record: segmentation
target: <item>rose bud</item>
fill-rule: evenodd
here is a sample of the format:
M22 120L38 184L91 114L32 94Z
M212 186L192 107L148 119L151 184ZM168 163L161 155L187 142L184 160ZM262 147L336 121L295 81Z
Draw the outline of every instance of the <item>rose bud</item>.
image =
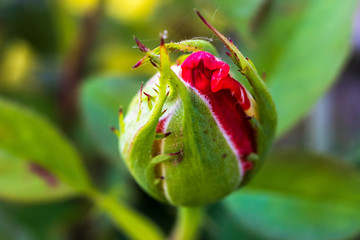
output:
M137 182L144 190L157 199L174 205L189 206L199 206L217 201L238 188L253 174L267 154L273 138L276 121L276 114L270 94L250 61L244 58L234 45L230 45L231 57L240 67L240 71L247 77L252 87L253 96L236 80L229 73L230 69L228 64L208 52L202 51L193 52L180 64L170 67L168 52L174 50L162 42L160 47L151 51L138 41L139 47L154 66L160 71L145 84L134 98L124 119L122 111L120 113L120 151L127 166ZM231 42L224 42L228 47ZM177 47L181 48L181 42ZM196 50L202 50L201 46Z

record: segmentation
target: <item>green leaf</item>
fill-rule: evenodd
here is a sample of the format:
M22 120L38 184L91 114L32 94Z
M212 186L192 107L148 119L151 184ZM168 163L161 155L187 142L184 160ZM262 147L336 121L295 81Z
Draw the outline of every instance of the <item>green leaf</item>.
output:
M55 200L65 198L76 194L73 189L49 173L50 179L47 179L38 175L32 168L34 165L27 160L17 158L9 154L2 150L0 150L0 198L11 201L22 202L34 202Z
M120 162L120 155L118 149L118 139L115 134L110 131L110 126L118 127L118 117L119 107L123 106L125 113L131 100L140 88L142 78L126 77L112 77L100 76L98 77L93 77L87 80L81 89L81 103L84 120L93 139L99 150L100 150L115 163Z
M69 233L76 223L78 223L82 220L89 220L99 216L93 216L89 210L91 204L90 202L78 199L73 199L69 201L61 201L38 204L18 204L2 202L0 204L0 239L10 239L23 240L27 239L36 240L64 240L69 238ZM97 229L100 224L98 221L96 226L92 226L92 236L96 234Z
M223 240L223 239L228 240L232 239L251 240L262 240L254 234L249 233L248 229L241 225L229 210L223 206L225 204L218 203L209 207L204 229L206 234L205 238L203 239Z
M45 180L49 174L53 174L56 179L58 178L76 191L85 192L92 191L92 187L80 158L73 146L46 120L36 114L25 108L0 98L0 151L8 157L4 157L1 163L4 170L9 174L9 178L15 180L16 176L12 176L12 174L25 174L26 169L25 165L31 163L33 167L30 171L40 176ZM48 192L49 196L45 196L44 190L38 189L33 191L33 196L28 192L24 191L23 200L33 198L33 200L47 197L54 198L53 193ZM14 190L16 192L21 193L20 189ZM18 163L18 161L24 161L24 164ZM6 183L11 186L12 182ZM35 186L39 183L33 182ZM28 182L23 182L25 186ZM37 193L42 195L36 196ZM67 188L63 186L64 190Z
M244 51L250 51L249 56L257 67L260 72L266 72L267 75L271 74L274 69L279 64L279 58L285 53L287 45L291 45L293 40L297 37L296 35L301 27L302 21L305 17L309 9L310 11L309 0L305 0L301 1L297 0L275 0L263 5L260 13L257 17L258 21L252 34L254 42L245 47ZM314 28L316 28L318 24L314 23Z
M246 0L211 0L214 6L218 9L220 13L222 12L226 14L225 18L229 19L229 25L234 24L240 33L242 38L247 40L249 37L251 25L252 20L255 18L257 12L262 4L264 4L265 0L250 0L252 1ZM214 17L217 11L217 9L214 13Z
M225 200L226 205L239 221L253 231L264 237L272 239L304 239L309 240L314 239L347 239L360 233L360 172L354 168L340 163L340 161L323 156L299 152L280 152L271 156L257 175L247 187L232 195Z
M258 57L254 58L255 65L261 64L259 70L267 72L267 80L279 113L278 135L282 134L295 124L311 109L314 104L326 91L337 77L349 53L350 47L351 25L358 0L338 1L334 0L294 1L285 1L281 0L274 3L270 8L269 17L264 20L265 24L259 34L257 44L259 48L255 49Z

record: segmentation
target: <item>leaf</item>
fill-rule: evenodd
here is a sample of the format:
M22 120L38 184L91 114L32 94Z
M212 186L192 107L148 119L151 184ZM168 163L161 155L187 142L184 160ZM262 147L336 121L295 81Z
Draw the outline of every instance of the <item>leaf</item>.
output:
M267 4L263 4L261 10L256 18L257 22L253 31L252 36L254 41L245 47L244 51L250 51L249 54L257 68L261 72L266 72L267 75L270 74L279 63L279 57L283 55L287 46L292 44L293 39L296 39L296 35L301 27L302 20L304 19L309 8L309 0L305 0L301 1L297 0L275 0L273 1L268 1Z
M17 158L9 154L2 150L0 150L0 198L2 198L10 201L31 202L48 201L60 199L75 195L74 190L66 184L59 180L54 176L51 178L50 172L48 175L51 179L47 179L40 175L34 171L35 165L27 160Z
M259 240L261 239L254 234L250 234L248 230L238 222L231 212L220 203L218 203L209 207L204 229L207 236L204 237L204 239L211 239L218 240L227 239L238 240L236 239L243 240Z
M213 5L221 12L227 13L225 17L229 19L229 24L235 24L236 27L241 35L241 37L247 39L250 33L251 22L255 16L261 5L264 4L265 0L250 0L252 1L246 0L212 0ZM217 11L215 10L214 17Z
M275 101L279 115L278 135L282 135L295 124L311 109L314 104L326 91L337 77L349 53L350 48L351 24L358 1L354 0L343 1L329 0L316 0L312 1L275 1L268 18L264 21L263 32L260 31L258 38L259 39L257 52L259 57L254 59L255 65L260 64L259 68L267 73L267 81Z
M22 226L20 226L13 221L8 215L3 212L5 211L0 211L0 238L3 239L21 239L26 240L31 239L27 230Z
M69 238L69 232L72 227L81 220L92 219L93 217L89 210L91 203L83 199L73 199L69 201L61 201L38 204L33 204L29 205L0 202L0 239L20 239L43 240L63 240ZM97 222L96 226L92 226L93 235L95 235L99 223ZM4 237L3 234L7 234Z
M241 223L245 225L254 232L269 239L304 239L309 240L314 239L347 239L360 233L360 172L354 168L344 165L337 161L328 157L299 152L278 152L270 157L258 174L248 186L225 200L225 204Z
M118 149L118 140L114 133L110 131L110 126L118 127L118 117L119 107L123 106L125 113L131 100L140 88L141 84L141 78L127 77L112 77L100 76L98 77L93 77L87 80L81 89L81 103L84 120L87 127L96 145L96 147L109 157L114 163L120 162L120 155Z
M15 182L6 182L9 186L13 187L17 186L21 189L1 189L2 193L10 193L1 197L13 197L17 196L20 198L14 200L22 201L53 199L57 193L59 198L72 192L60 182L59 186L64 192L55 193L56 190L45 192L45 186L35 179L26 174L26 166L29 167L28 171L32 174L40 176L50 186L49 181L63 181L66 185L71 186L73 190L84 192L91 191L92 188L86 172L78 154L72 145L48 122L41 117L25 108L0 98L0 148L2 156L1 165L2 169L1 180L6 181L11 180ZM16 186L19 175L23 181L23 187L20 183ZM29 187L29 192L24 191L22 196L20 190ZM30 189L30 186L35 186L39 189ZM26 183L24 181L28 177Z

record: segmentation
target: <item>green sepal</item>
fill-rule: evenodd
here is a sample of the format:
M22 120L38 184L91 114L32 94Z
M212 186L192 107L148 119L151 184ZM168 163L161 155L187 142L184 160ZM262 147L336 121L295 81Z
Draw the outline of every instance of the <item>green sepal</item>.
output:
M138 132L146 131L149 135L141 133L134 137L130 147L123 147L123 149L129 148L131 152L130 157L125 157L129 167L137 181L147 192L158 199L175 205L190 206L198 206L217 201L239 187L244 174L239 166L239 161L219 128L207 104L193 90L184 84L170 67L170 61L166 49L163 44L160 48L160 57L152 51L141 45L144 52L159 69L161 76L168 76L169 95L161 110L176 105L176 110L171 116L168 127L174 129L166 138L155 132L155 123L152 127L151 133L145 127L140 127ZM161 151L158 156L151 156L151 146L160 142L163 141ZM142 168L130 163L142 157ZM147 149L146 154L139 153L140 148ZM151 117L154 113L155 105L147 118ZM159 102L160 93L156 98L155 106ZM136 112L137 106L132 104L131 108ZM142 114L149 114L144 108ZM146 145L144 139L152 143ZM162 140L157 139L162 136ZM160 80L160 89L162 84Z
M240 186L244 174L239 167L239 161L225 139L222 132L218 128L209 107L192 89L187 87L178 77L172 70L169 85L177 89L181 100L181 105L182 112L178 111L178 117L183 121L179 124L174 124L179 120L175 118L169 125L183 129L180 136L169 136L164 146L164 151L175 151L182 150L184 154L180 162L176 163L168 162L164 163L168 174L172 178L167 185L167 200L174 205L197 206L210 203L222 198L233 191ZM176 142L181 142L183 145L181 149L172 149ZM179 132L168 129L174 133ZM170 141L174 138L174 142ZM177 118L177 116L172 117Z
M180 136L172 136L176 131L168 137L164 147L165 152L183 151L184 154L178 162L164 161L165 167L172 179L165 178L166 183L167 201L175 205L179 205L196 206L206 204L217 200L236 189L241 184L242 175L238 160L229 146L219 129L215 130L205 127L201 130L205 122L212 126L216 126L216 123L209 108L204 102L192 89L187 87L169 67L170 77L169 86L177 92L181 100L181 106L179 106L178 116L181 120L181 124L168 124L182 129ZM149 52L149 55L154 62L158 63L159 59L154 55ZM210 139L207 144L201 141L205 139ZM211 139L205 134L213 134ZM204 129L211 129L206 133ZM222 159L218 161L213 161L213 159ZM179 143L180 141L183 145L179 147ZM222 163L226 159L227 164ZM175 118L174 122L179 121ZM173 149L174 145L178 147ZM174 142L170 141L174 138ZM208 150L211 149L211 154Z
M263 80L259 75L252 61L244 56L235 45L206 21L197 10L198 15L208 28L216 34L219 38L226 46L230 52L230 56L233 61L238 68L241 73L246 77L252 87L253 96L256 102L258 109L259 117L258 124L253 119L252 124L256 130L257 152L259 156L259 159L263 160L267 155L269 151L273 141L277 124L277 114L275 104L268 88Z
M162 154L160 155L155 156L157 157L152 158L149 164L147 169L148 175L150 175L155 174L157 165L166 161L168 161L174 158L174 156L167 154ZM161 184L162 176L157 177L159 178L155 178L153 183L154 185L158 185L160 182Z
M218 56L217 50L215 48L212 44L207 41L201 40L184 40L184 41L173 43L173 42L165 44L164 45L167 51L170 52L182 52L186 53L186 52L190 53L198 51L205 51L210 53L216 56ZM134 66L134 68L139 66L145 63L150 61L150 59L154 60L151 56L147 55L138 61L137 65ZM160 47L158 47L148 52L158 56L160 53Z
M142 119L140 114L139 122L138 120L135 127L137 130L133 136L120 135L123 140L127 137L132 141L130 143L126 141L121 141L120 149L132 174L139 183L145 189L157 199L165 201L161 188L158 185L154 184L156 177L154 172L149 171L149 166L153 157L152 156L152 149L156 134L156 127L163 112L163 108L166 98L167 83L169 79L169 74L168 70L170 67L170 60L165 48L161 48L160 54L161 56L159 86L158 95L149 116L145 119L146 123L142 125Z

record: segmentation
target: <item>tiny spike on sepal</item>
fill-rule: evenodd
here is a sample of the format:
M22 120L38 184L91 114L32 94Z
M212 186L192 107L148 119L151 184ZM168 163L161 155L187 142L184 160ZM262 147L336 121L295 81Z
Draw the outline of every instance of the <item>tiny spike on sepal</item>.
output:
M143 44L134 36L134 41L135 39L136 43L138 46L140 50L140 51L145 52L149 51L149 49Z
M114 134L116 134L117 137L120 137L120 133L118 129L113 126L111 126L110 129Z
M149 94L145 92L144 91L144 95L147 97L148 101L148 106L151 111L153 107L152 101L153 102L155 102L155 97L154 97Z
M251 60L247 57L246 58L246 59L251 65L255 71L257 71L256 68Z
M179 151L177 152L171 153L168 155L173 157L176 156L177 158L177 160L175 160L179 163L182 162L183 158L183 151Z
M154 97L151 95L145 92L142 93L147 97L148 97L148 99L152 100L150 101L155 101L155 97Z
M137 62L132 68L133 69L138 68L141 64L142 66L143 61L141 60Z
M142 100L143 86L144 83L142 82L140 90L140 95L139 106L139 110L137 119L137 123L140 119L141 111Z
M166 108L161 114L161 116L164 115L167 110Z
M120 106L119 111L119 122L120 132L123 133L124 131L125 126L124 123L124 115L123 111L122 106Z
M150 62L155 68L159 68L159 67L156 63L155 64L153 60L150 60Z
M238 69L238 70L242 75L246 76L246 72L244 70Z
M266 76L267 78L266 72L262 72L262 78L265 82L266 80Z
M153 107L152 101L149 95L148 97L147 95L148 99L148 107L151 111Z
M170 132L166 132L168 133L156 133L155 138L156 140L160 140L167 137L172 133Z
M181 151L177 151L179 152L169 153L170 156L180 155L181 153Z
M161 40L160 43L160 47L165 46L165 43L164 36L165 35L161 34L160 39Z

